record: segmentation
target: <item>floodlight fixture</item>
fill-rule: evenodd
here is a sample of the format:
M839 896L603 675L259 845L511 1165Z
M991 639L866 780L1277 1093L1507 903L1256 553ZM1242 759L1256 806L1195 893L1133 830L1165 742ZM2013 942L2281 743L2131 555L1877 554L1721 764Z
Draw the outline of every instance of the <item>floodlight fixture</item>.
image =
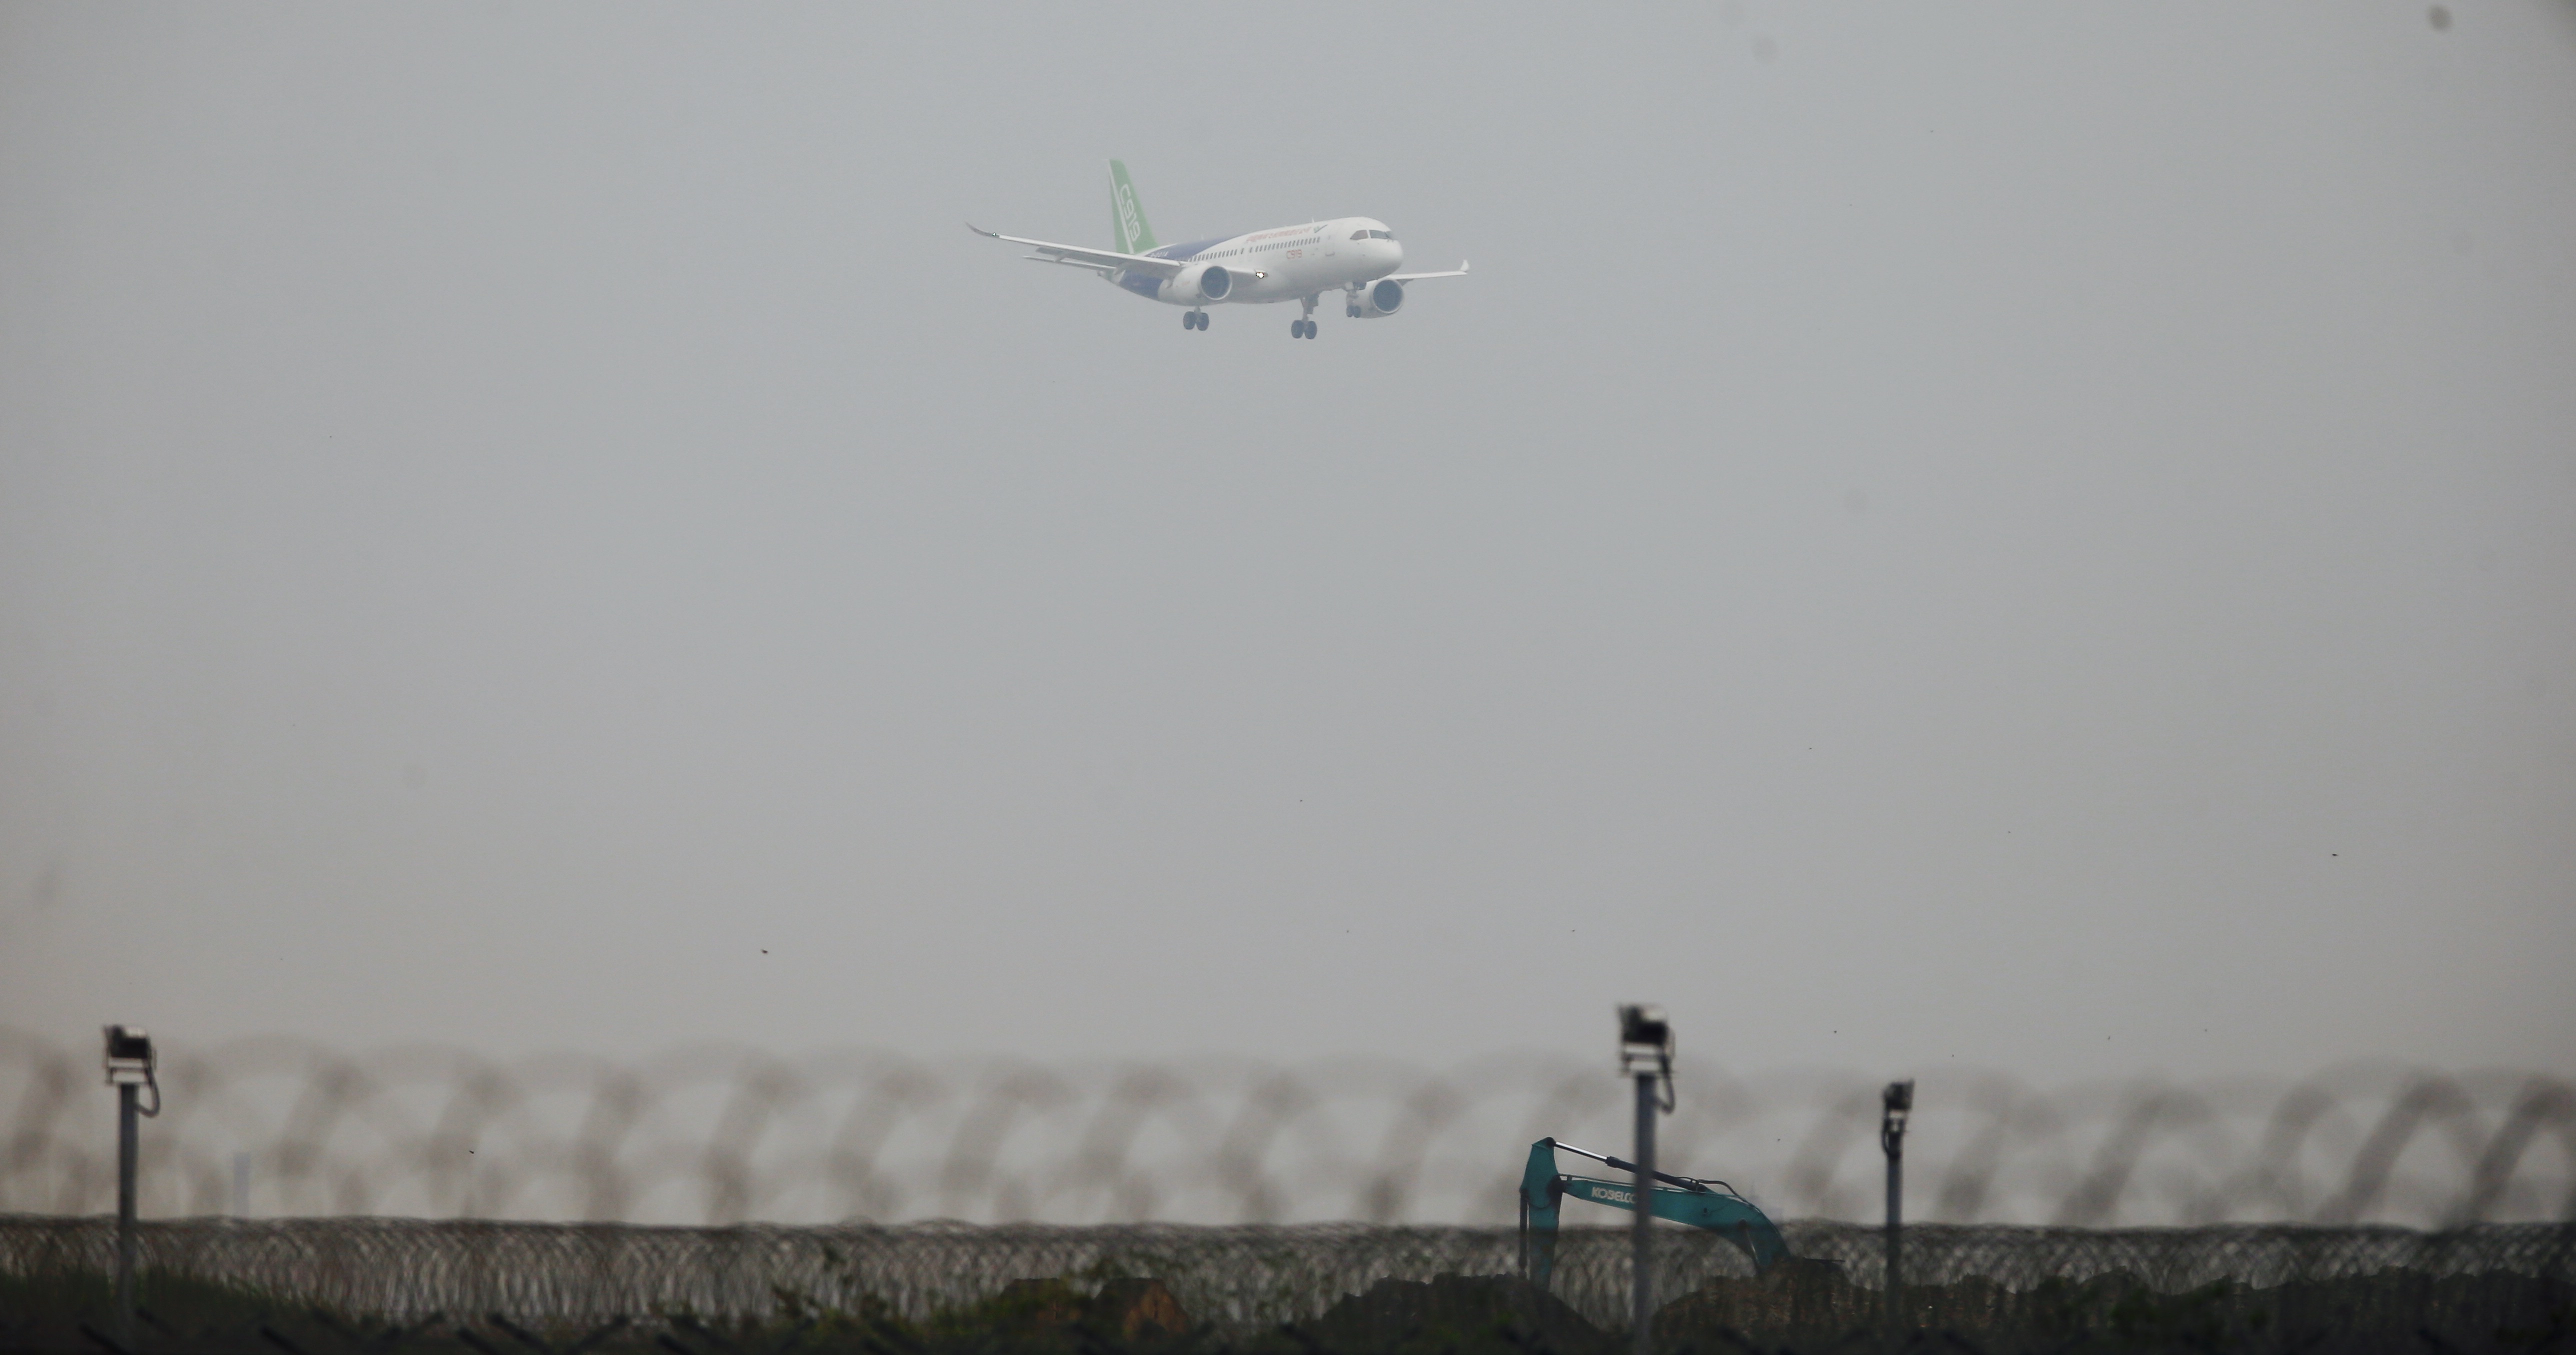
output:
M118 1025L104 1027L104 1067L107 1085L120 1086L131 1085L140 1086L153 1084L156 1065L156 1055L148 1032L141 1028Z
M1883 1148L1893 1154L1899 1151L1894 1145L1902 1140L1912 1106L1914 1083L1909 1079L1887 1084L1882 1093L1883 1112L1882 1129Z
M1663 1009L1653 1004L1620 1005L1620 1074L1625 1077L1652 1075L1669 1080L1674 1039Z

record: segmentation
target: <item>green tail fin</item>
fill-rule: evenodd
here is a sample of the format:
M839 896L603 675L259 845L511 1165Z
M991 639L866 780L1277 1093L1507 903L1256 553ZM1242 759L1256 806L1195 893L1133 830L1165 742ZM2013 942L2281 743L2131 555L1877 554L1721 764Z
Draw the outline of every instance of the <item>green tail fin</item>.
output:
M1123 161L1109 160L1113 211L1113 242L1119 253L1142 254L1157 248L1157 243L1145 217Z

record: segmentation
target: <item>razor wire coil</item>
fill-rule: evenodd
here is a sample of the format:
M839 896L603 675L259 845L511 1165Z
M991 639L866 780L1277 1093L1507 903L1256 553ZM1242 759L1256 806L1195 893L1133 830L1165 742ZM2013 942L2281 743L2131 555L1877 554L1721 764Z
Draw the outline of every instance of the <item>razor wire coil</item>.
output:
M950 1219L981 1223L1494 1224L1510 1221L1522 1153L1540 1135L1612 1149L1624 1142L1620 1100L1604 1070L1578 1061L1501 1057L1437 1072L1378 1062L938 1065L862 1050L786 1058L755 1050L701 1049L628 1062L564 1056L504 1060L437 1048L357 1054L307 1042L268 1038L164 1055L169 1111L143 1138L146 1215L398 1216L718 1225ZM2358 1068L2302 1079L2103 1084L2040 1090L1993 1073L1926 1080L1909 1138L1910 1215L1929 1222L2104 1227L2230 1223L2388 1224L2424 1228L2576 1220L2576 1087L2547 1075ZM1878 1210L1877 1082L1859 1074L1738 1075L1684 1061L1685 1100L1664 1134L1664 1156L1681 1169L1732 1180L1777 1218L1866 1220ZM113 1201L113 1146L90 1058L0 1027L0 1211L64 1216L105 1211Z

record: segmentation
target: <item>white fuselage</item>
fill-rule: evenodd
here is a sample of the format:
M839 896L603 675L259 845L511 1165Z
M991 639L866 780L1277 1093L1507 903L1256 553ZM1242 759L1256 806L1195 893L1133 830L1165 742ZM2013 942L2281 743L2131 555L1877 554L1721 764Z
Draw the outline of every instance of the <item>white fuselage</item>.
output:
M1382 222L1362 216L1270 229L1223 239L1166 246L1150 251L1150 256L1224 267L1231 284L1222 299L1209 298L1178 280L1161 280L1134 270L1105 275L1124 288L1171 304L1196 307L1212 304L1264 303L1300 300L1334 290L1354 290L1395 272L1403 264L1403 248Z

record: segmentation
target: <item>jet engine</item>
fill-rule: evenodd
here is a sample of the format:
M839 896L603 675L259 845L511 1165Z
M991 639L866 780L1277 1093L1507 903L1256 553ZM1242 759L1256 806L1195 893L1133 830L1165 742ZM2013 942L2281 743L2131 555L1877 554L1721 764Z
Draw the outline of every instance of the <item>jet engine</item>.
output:
M1381 279L1353 295L1346 309L1347 318L1381 318L1395 314L1403 304L1404 292L1402 284L1392 279Z
M1234 280L1230 272L1223 266L1211 263L1189 267L1165 284L1161 300L1174 303L1196 305L1222 301L1230 294Z

